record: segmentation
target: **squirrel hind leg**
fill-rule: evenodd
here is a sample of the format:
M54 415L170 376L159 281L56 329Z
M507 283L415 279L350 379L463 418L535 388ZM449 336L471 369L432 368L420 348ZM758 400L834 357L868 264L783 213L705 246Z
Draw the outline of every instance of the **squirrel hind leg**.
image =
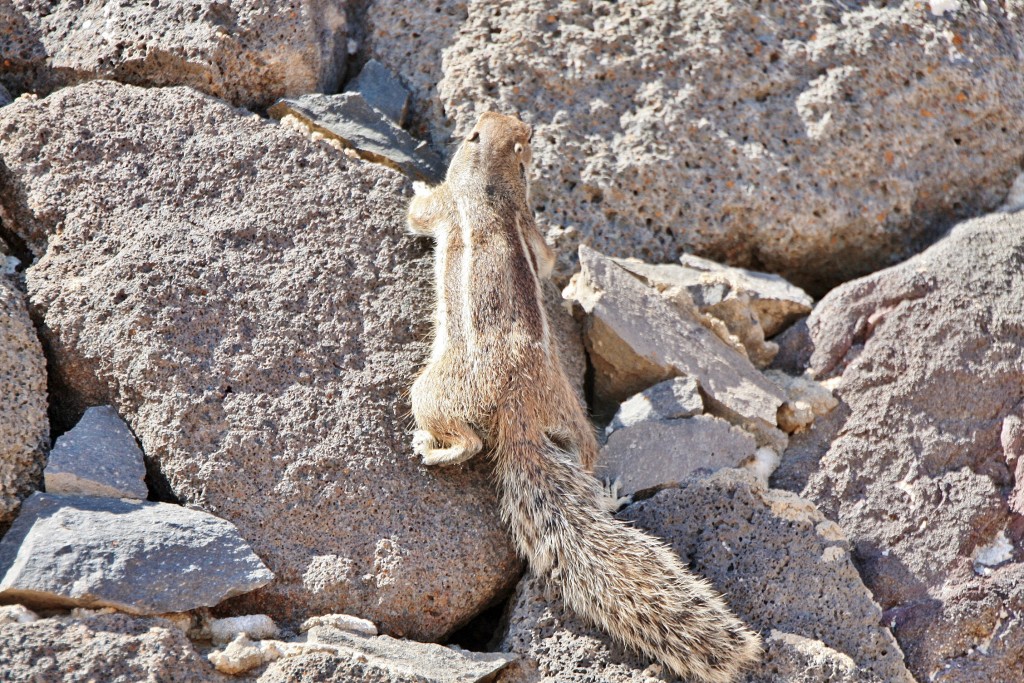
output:
M459 464L468 461L482 450L483 444L478 435L467 425L452 425L458 433L447 438L439 438L429 431L424 429L417 430L413 436L413 449L420 456L423 464L429 466L439 466ZM446 447L441 447L444 442L453 444Z

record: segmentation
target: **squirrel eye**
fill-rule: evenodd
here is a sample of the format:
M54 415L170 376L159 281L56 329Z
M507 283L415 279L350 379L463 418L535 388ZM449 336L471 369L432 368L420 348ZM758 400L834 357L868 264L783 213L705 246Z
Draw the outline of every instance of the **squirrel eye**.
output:
M515 142L514 150L516 154L520 154L522 153L524 148L522 144L522 143L517 142L516 144Z
M473 131L467 139L467 141L471 142L475 142L479 140L479 132L477 131Z

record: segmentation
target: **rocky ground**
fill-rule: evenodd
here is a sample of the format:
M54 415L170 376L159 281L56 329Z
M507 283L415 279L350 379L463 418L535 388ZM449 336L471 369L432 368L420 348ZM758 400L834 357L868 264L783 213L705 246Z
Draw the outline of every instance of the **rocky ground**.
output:
M660 666L623 649L564 609L555 589L523 570L497 515L487 461L429 471L412 457L407 390L428 349L431 246L403 231L412 180L438 180L452 145L487 108L517 113L534 126L533 209L559 259L548 307L568 372L588 401L603 443L598 476L617 480L631 501L618 515L665 540L764 637L765 655L746 682L1024 681L1024 278L1024 81L1024 5L1015 2L781 3L322 0L123 4L0 0L0 628L0 679L19 681L672 681Z

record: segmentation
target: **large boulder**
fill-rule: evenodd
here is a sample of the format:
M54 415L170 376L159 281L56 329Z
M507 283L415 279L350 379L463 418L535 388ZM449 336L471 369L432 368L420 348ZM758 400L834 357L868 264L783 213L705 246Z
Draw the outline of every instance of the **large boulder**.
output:
M0 61L6 69L2 80L18 90L48 90L63 85L101 77L146 86L189 85L242 106L267 106L279 97L299 95L314 91L336 91L346 70L348 33L346 0L314 0L305 3L292 0L233 0L229 2L203 1L189 4L175 2L109 3L98 0L60 0L48 4L25 0L0 0Z
M0 417L0 532L4 531L13 519L21 501L37 487L41 479L45 449L49 441L49 422L47 416L47 387L46 364L36 331L29 316L24 296L15 286L12 278L0 273ZM0 262L7 257L0 248Z
M93 81L35 101L23 99L0 110L0 198L7 228L16 232L39 258L27 273L31 301L40 320L65 411L108 402L126 419L157 470L151 480L160 493L232 521L278 578L268 587L229 602L231 612L266 613L289 622L330 611L369 617L389 633L427 640L441 638L492 601L514 581L520 566L496 511L485 463L434 471L420 466L409 448L407 390L427 351L431 302L428 244L403 234L409 182L388 169L338 154L334 149L186 88L149 89Z
M814 292L883 265L938 224L999 205L1015 177L1024 148L1024 80L1018 58L1024 36L1024 13L990 3L979 8L963 3L762 3L751 0L716 4L712 12L699 0L647 3L566 3L555 0L439 0L429 3L376 0L367 7L368 38L365 51L396 72L411 88L438 141L467 132L484 109L521 112L535 127L535 204L540 224L560 247L562 273L572 272L576 243L583 242L611 255L667 262L689 249L721 261L773 271ZM933 5L958 6L944 13Z
M836 394L844 402L821 439L811 435L801 452L803 475L789 474L778 483L806 483L802 492L845 529L852 542L857 563L906 653L909 666L920 680L969 682L1018 680L1024 655L1024 525L1008 501L1021 474L1019 426L1024 410L1024 278L1024 215L997 214L960 224L939 243L903 264L842 286L823 299L807 321L814 347L810 369L820 377L837 375Z
M858 575L850 556L850 545L836 524L826 519L811 503L789 492L767 489L750 474L739 470L722 470L704 480L695 480L628 507L618 516L665 540L699 574L708 578L725 596L733 611L764 635L766 651L761 663L749 672L747 681L786 681L790 683L813 683L829 681L913 683L892 634L881 621L882 613ZM500 648L524 659L501 680L578 682L600 680L615 683L641 683L650 680L645 670L652 660L630 653L565 609L555 589L530 574L522 580L511 602Z

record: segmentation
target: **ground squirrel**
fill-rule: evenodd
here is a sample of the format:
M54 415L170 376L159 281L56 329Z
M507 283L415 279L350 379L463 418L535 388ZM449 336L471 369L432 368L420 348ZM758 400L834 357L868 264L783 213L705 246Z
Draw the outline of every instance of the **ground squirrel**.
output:
M715 683L729 682L759 655L760 639L738 620L706 581L691 574L665 544L613 518L606 509L600 484L586 472L592 468L598 451L593 428L562 367L543 307L541 279L550 275L555 256L536 228L528 200L531 127L515 118L486 112L460 146L441 185L431 188L417 183L407 217L410 230L435 238L436 314L432 355L411 389L412 409L418 428L413 437L414 447L426 465L462 463L487 447L494 462L502 517L535 572L553 579L567 606L627 645L659 660L680 676Z

